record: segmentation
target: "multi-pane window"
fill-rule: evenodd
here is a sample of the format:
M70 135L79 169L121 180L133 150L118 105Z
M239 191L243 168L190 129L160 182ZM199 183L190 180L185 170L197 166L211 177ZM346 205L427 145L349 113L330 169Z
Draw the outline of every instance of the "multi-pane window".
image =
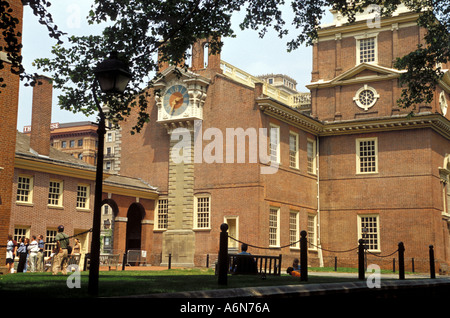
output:
M294 247L298 248L299 246L299 212L295 211L291 211L290 213L289 222L289 231L290 247Z
M157 216L157 229L167 229L168 225L168 199L160 199L159 201L158 199Z
M273 125L271 123L270 128L270 160L273 162L280 162L280 130L279 126Z
M196 228L202 229L203 228L210 228L210 197L208 196L200 196L196 197Z
M316 174L316 150L315 141L307 139L307 169L308 173Z
M316 215L314 215L310 214L309 216L308 214L307 225L307 232L308 248L311 249L317 249L316 238Z
M291 132L289 136L289 163L290 167L294 168L298 168L298 134Z
M48 230L46 231L44 253L45 257L49 257L56 246L55 238L57 234L57 231L55 230Z
M359 216L359 226L360 238L364 240L364 243L368 250L379 250L379 220L378 215L372 215L368 216Z
M357 139L357 171L359 173L377 173L377 138L368 138L366 139Z
M279 246L279 211L280 209L276 207L270 207L269 216L269 246Z
M375 62L376 60L376 38L374 37L369 37L371 38L360 39L359 42L359 63L365 63Z
M62 183L61 181L51 180L49 184L48 203L48 205L57 206L62 206Z
M89 207L89 185L78 185L77 188L77 203L76 207L82 209L88 209Z
M19 243L19 240L24 237L30 237L27 234L27 229L25 228L15 228L14 231L13 239L18 243Z
M19 202L31 203L32 201L32 193L33 181L32 177L28 176L18 176L17 188L17 192L16 201Z

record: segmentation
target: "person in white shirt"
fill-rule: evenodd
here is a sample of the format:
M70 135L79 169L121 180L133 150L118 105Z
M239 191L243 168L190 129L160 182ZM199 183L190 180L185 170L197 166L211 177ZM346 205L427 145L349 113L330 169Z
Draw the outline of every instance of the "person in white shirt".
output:
M32 235L32 240L28 247L28 249L30 253L29 255L31 267L31 272L36 272L37 261L39 249L38 243L36 239L36 235Z
M8 268L8 272L13 272L11 271L14 267L14 259L15 245L13 240L12 235L8 235L7 249L6 254L6 264Z

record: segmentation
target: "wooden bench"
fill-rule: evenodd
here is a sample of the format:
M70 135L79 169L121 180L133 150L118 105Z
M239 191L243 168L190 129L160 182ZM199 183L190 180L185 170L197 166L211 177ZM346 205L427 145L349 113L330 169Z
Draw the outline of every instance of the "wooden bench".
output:
M228 265L229 273L234 274L242 274L246 275L251 274L255 274L274 275L279 276L281 273L281 267L282 255L277 256L259 255L232 254L231 254L228 254Z
M120 259L120 254L103 254L105 255L100 255L100 260L99 258L100 266L108 266L108 268L110 271L112 267L115 267L115 271L118 268Z

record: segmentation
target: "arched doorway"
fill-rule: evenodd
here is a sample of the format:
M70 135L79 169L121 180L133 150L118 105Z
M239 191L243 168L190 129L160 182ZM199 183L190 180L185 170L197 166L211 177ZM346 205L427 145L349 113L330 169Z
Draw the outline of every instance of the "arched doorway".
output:
M141 223L145 215L145 211L142 205L138 203L134 203L130 205L128 210L127 217L126 242L126 250L137 250L141 249L141 234L142 230L141 227Z
M118 207L115 201L111 199L106 199L102 201L101 216L101 253L106 254L115 254L114 247L114 230L115 224L114 222L115 218L118 214Z

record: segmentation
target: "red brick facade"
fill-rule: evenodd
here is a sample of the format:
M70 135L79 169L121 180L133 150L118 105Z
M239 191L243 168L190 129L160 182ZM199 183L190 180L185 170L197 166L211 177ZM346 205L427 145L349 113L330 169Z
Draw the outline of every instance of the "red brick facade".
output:
M12 191L11 186L14 174L14 159L16 139L17 114L18 108L19 76L15 75L10 72L10 63L4 62L5 67L0 70L0 78L3 78L3 83L7 84L6 88L1 88L0 101L0 156L0 236L4 241L9 233L9 221L11 214L11 201ZM16 30L21 33L22 27L22 21L23 9L21 0L9 1L14 16L20 20ZM3 252L0 256L0 263L5 264L5 256ZM4 46L3 37L0 41L0 45ZM6 57L2 56L0 58L4 59Z
M380 28L368 30L363 21L352 25L332 26L319 31L319 41L314 45L312 81L308 86L312 96L311 117L263 95L259 83L253 88L227 77L217 66L220 56L210 57L207 69L203 68L203 42L193 48L192 71L208 79L207 96L203 105L202 132L206 133L209 127L223 132L225 149L226 128L270 128L272 123L280 128L280 166L275 174L261 174L261 162L251 163L248 154L244 163L228 163L223 153L223 162L195 162L193 195L206 194L210 197L210 226L206 229L193 229L195 237L194 257L196 265L203 265L207 254L217 257L220 224L228 221L235 227L230 234L242 241L258 247L250 249L253 254L284 254L283 266L288 266L293 257L299 257L299 250L291 245L291 212L298 212L298 231L307 230L316 237L310 239L310 265L334 266L334 258L338 257L339 266L356 266L356 252L342 253L356 247L360 238L369 235L374 244L368 261L392 269L392 258L382 257L395 251L399 242L404 242L408 259L414 258L416 269L428 270L428 245L435 246L437 266L444 268L450 261L450 256L447 203L444 159L450 152L448 113L442 110L438 100L430 105L419 105L412 120L404 116L411 110L402 110L395 105L401 91L397 84L401 71L393 69L393 59L415 49L425 33L414 24L417 17L408 13L402 13L382 22ZM133 125L135 113L123 125L123 140L122 173L142 178L160 189L160 198L170 197L170 135L167 130L174 124L158 122L158 103L151 99L149 110L151 120L138 135L128 134ZM359 140L368 138L375 143L376 172L362 174L357 170L363 154L359 154ZM376 32L376 63L358 63L356 45L370 33ZM155 213L153 240L149 250L155 263L163 259L164 229L157 229ZM365 85L373 89L376 102L365 110L353 99ZM298 133L298 169L289 166L289 132ZM278 211L278 246L271 246L271 208ZM308 171L308 141L314 142L318 158L312 171ZM167 77L158 84L158 88L169 86L171 70L167 65L160 70ZM210 148L215 137L207 138L203 135L203 153ZM448 83L443 83L436 90L438 96L443 91L448 101ZM367 220L375 221L369 224L376 233L362 234ZM189 74L179 80L188 83Z

